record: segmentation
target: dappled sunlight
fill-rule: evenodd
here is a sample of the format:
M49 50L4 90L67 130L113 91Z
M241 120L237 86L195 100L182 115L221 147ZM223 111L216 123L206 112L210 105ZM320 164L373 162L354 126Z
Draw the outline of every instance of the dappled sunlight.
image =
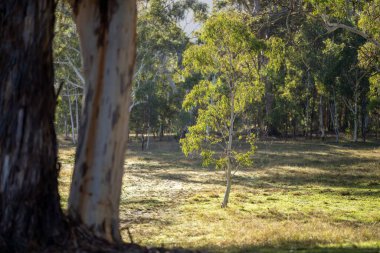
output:
M282 143L259 143L253 167L238 171L233 178L230 206L224 210L220 208L225 188L224 172L209 168L202 168L197 159L186 159L180 152L176 142L169 142L154 142L154 146L148 151L140 152L136 143L131 143L126 158L120 209L121 228L124 239L129 240L127 227L131 232L135 241L146 245L203 249L220 252L246 252L243 250L265 249L276 252L282 249L323 248L336 248L347 247L348 253L351 247L380 247L380 215L379 211L380 187L380 176L379 145L368 148L364 145L352 149L344 144L321 144L313 146L302 142ZM60 149L60 159L63 164L60 179L60 187L63 206L65 206L71 174L72 162L70 149Z

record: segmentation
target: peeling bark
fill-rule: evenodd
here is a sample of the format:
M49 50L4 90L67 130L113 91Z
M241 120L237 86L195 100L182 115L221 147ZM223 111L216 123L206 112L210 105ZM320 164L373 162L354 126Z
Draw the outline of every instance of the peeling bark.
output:
M73 3L75 18L80 39L84 66L85 86L85 100L79 135L77 152L72 184L69 199L69 213L71 217L88 226L96 235L105 239L110 242L117 242L121 241L119 229L119 207L124 160L125 146L127 138L126 126L129 118L130 93L135 57L136 1L115 0L109 1L78 0Z

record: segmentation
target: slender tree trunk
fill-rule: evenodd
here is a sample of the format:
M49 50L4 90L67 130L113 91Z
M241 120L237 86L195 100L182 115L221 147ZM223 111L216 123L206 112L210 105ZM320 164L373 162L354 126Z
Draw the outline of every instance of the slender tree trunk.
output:
M147 151L149 148L150 140L151 128L152 127L148 126L147 136L146 149Z
M319 108L320 113L319 116L319 124L321 136L322 141L326 140L325 139L325 131L323 117L324 116L323 113L323 99L322 95L320 95Z
M316 90L312 82L311 87L311 99L312 97L311 105L310 122L309 120L310 125L309 130L310 128L310 133L311 139L313 138L314 126L315 113L316 97L316 93L315 95ZM325 110L325 109L324 105L322 109ZM326 121L327 120L323 121L326 122ZM325 116L325 113L324 114Z
M79 113L78 92L76 87L75 90L75 107L76 113L75 111L76 117L76 141L78 141L79 131Z
M229 197L231 188L231 177L232 171L230 159L228 159L226 173L226 189L223 201L221 207L223 208L227 207L229 201Z
M335 134L335 140L338 144L339 140L339 120L338 116L336 100L335 96L335 92L333 98L333 103L331 104L330 102L330 111L331 119L333 126L333 127Z
M76 0L73 4L74 14L80 39L84 66L84 73L86 85L85 102L81 124L73 178L69 199L69 213L72 218L83 223L97 235L111 242L117 242L121 240L119 228L119 207L127 134L126 127L129 117L130 93L132 76L134 71L135 53L136 2L132 0L95 1L91 0Z
M68 137L68 127L66 114L64 114L64 118L65 132L65 139L69 138Z
M229 196L231 188L231 177L232 165L231 161L232 151L233 133L235 116L234 107L234 95L232 92L231 97L231 107L230 118L229 137L227 147L227 154L228 162L227 160L226 179L226 189L224 199L221 206L223 208L227 207L229 199Z
M145 147L145 142L144 129L141 134L141 150L144 151Z
M354 107L354 122L353 137L353 141L356 142L357 142L358 136L358 101L357 94L353 95L355 96Z
M75 129L75 123L74 123L72 107L71 102L70 93L68 89L68 87L66 87L66 92L67 100L69 107L70 118L71 126L71 131L72 143L75 144L76 144Z
M310 104L311 104L310 100L310 72L308 69L307 74L307 82L306 80L307 85L306 90L307 88L306 97L306 102L305 113L306 117L305 124L305 130L304 128L305 133L306 134L304 134L307 139L308 135L309 133L310 135L311 131L312 130L307 128L310 126L310 119L311 121L310 112L311 111L310 108L311 107ZM310 139L311 139L311 134L310 137L309 135Z
M376 141L378 138L379 134L379 130L380 126L379 128L380 124L380 114L377 118L376 134Z
M161 122L160 127L159 140L162 141L164 137L164 128L162 123Z
M335 90L334 93L334 128L336 137L336 141L338 144L339 140L339 123L338 112L338 108L335 95Z
M65 227L59 201L57 177L58 175L56 134L54 128L54 116L56 101L53 83L52 43L53 37L55 0L15 0L0 2L0 119L0 252L29 252L54 243L61 237Z
M287 141L288 135L288 119L286 119L285 128L285 143Z
M306 105L305 110L305 118L304 133L305 138L309 137L308 136L308 129L307 129L309 125L310 116L309 115L309 97L307 97Z
M362 100L361 113L361 123L362 129L361 127L362 138L363 142L366 142L366 137L368 125L368 118L367 105L367 101L365 95Z

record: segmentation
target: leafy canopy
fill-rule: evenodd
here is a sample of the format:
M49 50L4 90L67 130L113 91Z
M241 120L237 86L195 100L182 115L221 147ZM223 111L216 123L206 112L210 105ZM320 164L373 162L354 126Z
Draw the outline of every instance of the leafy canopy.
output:
M183 152L187 155L193 152L200 153L203 159L204 165L214 164L218 167L224 167L229 162L233 163L234 167L247 166L252 163L251 157L254 151L254 135L247 133L241 120L249 105L262 98L263 88L261 75L263 71L259 65L259 57L265 48L265 44L254 36L250 28L251 19L244 14L230 11L216 14L208 19L200 33L200 43L189 47L184 54L184 67L183 72L184 76L198 74L202 76L201 80L187 95L183 103L183 107L188 110L198 109L196 124L190 127L185 139L181 140ZM245 140L251 146L247 152L232 145L232 139L228 138L230 134L241 140L238 144ZM215 147L220 147L224 152L217 152Z

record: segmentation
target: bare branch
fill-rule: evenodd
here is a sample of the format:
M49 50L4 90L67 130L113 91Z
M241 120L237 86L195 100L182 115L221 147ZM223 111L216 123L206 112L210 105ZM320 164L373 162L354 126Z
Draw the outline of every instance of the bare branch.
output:
M376 47L380 48L380 42L374 39L369 35L362 31L358 29L344 24L338 23L330 23L326 15L322 15L322 18L326 25L327 30L330 32L332 32L338 29L343 29L356 34L360 36L373 43Z
M72 62L69 58L69 57L66 56L66 60L67 60L69 66L73 69L77 76L80 80L83 83L81 84L85 84L85 81L83 76L80 72L79 70Z
M66 79L66 82L71 85L73 86L81 89L84 90L84 87L73 82L68 79Z

